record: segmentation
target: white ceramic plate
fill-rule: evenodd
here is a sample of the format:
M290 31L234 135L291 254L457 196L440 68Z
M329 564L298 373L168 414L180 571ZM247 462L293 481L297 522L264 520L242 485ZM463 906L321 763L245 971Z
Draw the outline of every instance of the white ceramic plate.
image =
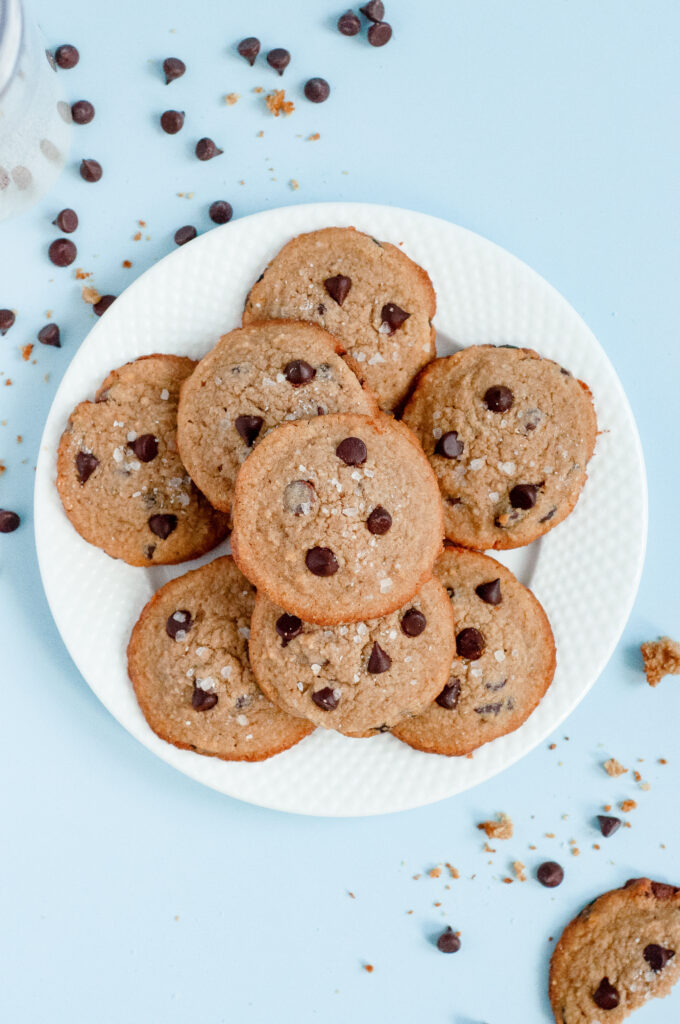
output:
M284 208L252 215L211 231L166 257L132 284L91 331L74 358L58 390L46 424L37 467L35 513L37 550L45 591L59 631L83 677L117 720L157 755L191 777L229 795L267 807L315 815L368 815L420 806L460 792L500 772L539 743L571 712L599 676L624 628L638 586L646 540L647 496L642 452L631 410L616 374L593 334L566 301L534 271L494 244L456 225L419 213L375 205L331 203ZM520 729L479 749L471 760L418 753L387 734L361 741L319 729L293 749L260 764L229 763L176 749L154 735L141 714L127 676L125 652L129 633L142 607L160 585L199 563L144 570L113 560L81 539L64 515L54 483L56 447L70 411L80 401L91 396L111 368L156 350L200 358L224 332L238 325L247 290L282 244L295 234L330 225L351 225L398 244L430 273L437 293L437 350L444 355L458 347L487 342L529 346L563 364L592 387L601 431L585 490L573 515L544 539L500 557L536 593L548 613L556 638L558 665L554 682L540 706ZM201 561L225 552L224 546Z

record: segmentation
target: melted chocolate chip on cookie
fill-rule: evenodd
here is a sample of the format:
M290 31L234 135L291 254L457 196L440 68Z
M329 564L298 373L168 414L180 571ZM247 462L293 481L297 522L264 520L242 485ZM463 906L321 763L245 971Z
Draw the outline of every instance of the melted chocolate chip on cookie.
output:
M495 606L500 605L502 598L500 583L500 578L497 579L478 585L475 589L476 594L486 603Z
M328 711L334 710L339 705L339 697L331 687L325 687L320 690L313 692L311 696L314 703L323 710Z
M461 691L461 683L458 678L452 677L443 689L436 699L436 703L441 707L447 710L454 710L457 706Z
M347 465L355 466L364 464L367 457L367 449L365 444L360 438L354 437L348 437L339 443L336 449L336 455L340 459Z
M417 609L411 607L402 617L400 625L403 633L407 636L413 638L419 636L425 630L427 622L425 615Z
M275 626L277 634L282 638L282 647L286 647L288 643L302 632L302 622L300 618L294 615L290 615L284 612L277 620Z
M608 1010L614 1009L619 1006L620 998L618 990L610 983L608 977L604 977L593 994L593 1001L599 1009Z
M671 958L675 957L675 951L661 946L657 944L648 944L643 951L643 957L655 973L661 972Z
M174 531L178 524L178 519L176 515L172 514L155 514L149 518L148 523L150 530L156 535L163 540L170 536Z
M141 462L147 463L153 460L158 454L158 444L157 440L153 434L141 434L134 441L129 442L129 446L137 456Z
M165 627L167 635L173 639L180 640L184 640L187 634L194 624L189 611L183 609L175 612L168 618Z
M381 324L387 326L389 334L394 334L399 327L412 315L393 303L387 303L382 307L381 314Z
M76 468L81 485L84 485L99 464L99 460L91 453L80 451L75 458Z
M435 447L435 453L448 459L458 458L462 453L464 449L464 444L459 440L457 431L450 431L443 434L439 439Z
M507 386L498 385L489 388L485 393L484 398L484 402L489 410L495 412L506 412L511 408L514 400L513 392Z
M235 420L235 427L237 432L244 440L250 448L258 436L264 421L262 417L254 415L239 415Z
M382 674L390 669L392 662L391 658L380 646L377 642L374 642L368 662L367 669L370 674Z
M196 711L205 712L213 708L218 702L218 694L203 690L195 682L192 697L192 706Z
M478 660L483 654L485 646L484 636L480 631L473 627L467 627L459 632L456 637L456 649L459 656L467 660Z
M305 563L310 572L317 576L323 577L327 577L336 573L339 568L339 564L333 551L326 547L319 546L309 549L305 557Z
M378 504L372 511L368 517L366 524L367 528L372 535L383 535L388 532L392 525L392 517L388 511L383 507Z
M312 381L316 375L316 369L304 360L293 360L285 365L283 372L288 381L293 387L297 387L305 385Z
M511 490L509 496L512 507L516 509L529 510L535 506L537 500L539 487L537 485L529 484L517 484Z
M325 279L324 284L325 289L329 296L340 306L342 306L351 288L352 284L351 278L343 275L337 275L332 277Z

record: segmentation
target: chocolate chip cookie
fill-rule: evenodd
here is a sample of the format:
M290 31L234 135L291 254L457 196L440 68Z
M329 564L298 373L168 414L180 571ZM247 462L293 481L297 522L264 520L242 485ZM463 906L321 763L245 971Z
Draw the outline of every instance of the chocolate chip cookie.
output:
M376 402L338 353L339 343L317 325L291 321L272 320L235 330L221 338L215 348L202 359L194 372L182 385L178 415L178 446L183 461L195 483L216 507L228 512L232 505L235 478L239 468L255 447L270 431L283 422L336 412L357 412L372 415L377 409Z
M303 716L318 725L350 735L365 736L388 730L392 725L424 710L445 685L455 648L453 613L446 591L436 580L429 580L404 607L381 618L330 627L309 624L284 611L259 593L253 615L250 653L253 670L262 690L281 708L293 715Z
M221 557L164 585L145 606L132 632L128 648L128 670L139 704L150 727L163 739L175 746L226 760L260 761L291 747L313 730L311 723L285 714L271 703L258 688L248 659L248 642L255 590L243 577L230 557Z
M478 549L505 549L528 544L564 520L574 508L586 478L586 467L595 447L597 425L590 389L560 366L529 349L488 345L472 347L435 361L424 370L404 412L404 420L418 436L439 480L444 507L446 536L455 543Z
M556 1024L618 1024L651 998L667 996L680 974L680 888L642 878L629 880L622 888L607 892L586 907L565 929L553 953L550 966L549 994ZM677 1019L678 1010L667 1017L668 1021Z
M453 756L465 755L491 740L515 730L526 720L542 698L553 678L556 660L552 631L542 607L534 596L510 571L495 560L478 552L448 547L435 564L435 576L446 588L452 605L456 632L456 650L446 683L429 708L419 716L399 724L393 730L395 736L419 750Z
M431 575L432 565L442 546L442 515L436 479L415 438L403 425L380 413L374 418L346 412L285 424L264 438L243 465L236 480L232 542L234 557L244 574L276 604L307 622L330 625L370 619L385 615L404 605Z
M177 408L180 385L192 373L196 362L184 357L155 354L138 359L111 372L99 389L94 402L84 401L73 410L59 444L57 464L57 486L66 514L83 539L134 566L175 563L194 558L214 548L228 533L228 516L215 510L196 488L180 460L177 448Z
M331 227L298 236L287 243L273 259L246 299L243 323L270 318L281 318L316 322L336 336L359 366L362 375L386 412L394 410L407 395L413 376L435 356L434 333L431 323L436 307L435 293L427 273L395 246L378 240L353 228Z

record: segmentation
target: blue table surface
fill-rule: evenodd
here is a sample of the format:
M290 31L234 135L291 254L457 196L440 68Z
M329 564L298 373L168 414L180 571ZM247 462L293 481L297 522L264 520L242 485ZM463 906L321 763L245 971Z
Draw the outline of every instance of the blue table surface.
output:
M0 788L2 897L0 1017L7 1022L264 1022L426 1021L433 1024L539 1024L552 1020L546 994L548 958L564 924L593 896L638 874L679 882L680 683L671 677L652 691L640 671L639 642L680 628L678 573L678 356L677 324L680 146L678 140L677 3L622 4L617 0L434 0L422 6L396 0L387 3L395 37L383 50L338 34L333 25L345 6L303 0L287 5L258 0L249 4L59 0L32 0L50 46L73 41L82 53L77 69L60 73L66 97L93 101L97 116L90 126L75 127L68 167L51 194L25 216L0 224L0 305L18 310L16 326L0 341L0 370L13 386L0 386L0 505L22 514L20 531L0 537L0 612L3 636L2 784ZM514 252L559 288L592 327L622 378L639 425L649 473L650 529L645 571L635 607L617 650L591 693L549 740L504 774L463 795L420 810L364 820L309 819L255 808L198 786L151 755L110 717L79 676L60 640L42 593L32 530L33 474L42 427L59 380L94 320L71 270L57 270L46 259L56 211L72 205L80 216L77 265L92 270L99 291L117 293L173 247L173 233L185 223L209 230L208 204L219 197L232 202L236 217L284 204L335 199L375 201L426 211L469 227ZM236 41L250 34L292 51L292 62L281 81L261 58L253 70L233 52ZM627 828L605 841L593 827L593 815L625 798L638 801ZM476 824L501 810L512 816L516 834L486 854ZM37 346L29 363L19 352L45 322L48 309L62 329L62 349ZM297 103L293 116L274 120L253 88L281 86ZM640 1024L680 1020L680 992L639 1012ZM567 875L560 889L545 890L534 879L535 866L547 858L563 862ZM305 101L301 85L313 74L328 78L333 94L321 107ZM160 132L157 116L169 106L187 111L185 129L173 138ZM462 950L447 958L431 942L446 923L462 933ZM209 164L197 163L191 148L201 135L213 136L226 153ZM82 156L99 158L106 172L100 184L84 184L76 169ZM171 54L187 62L185 77L166 88L158 63ZM632 771L610 780L600 764L612 754ZM527 864L528 881L503 884L515 859ZM445 861L457 866L461 878L427 876ZM643 791L631 776L635 768L652 787ZM133 241L138 219L146 222L141 241Z

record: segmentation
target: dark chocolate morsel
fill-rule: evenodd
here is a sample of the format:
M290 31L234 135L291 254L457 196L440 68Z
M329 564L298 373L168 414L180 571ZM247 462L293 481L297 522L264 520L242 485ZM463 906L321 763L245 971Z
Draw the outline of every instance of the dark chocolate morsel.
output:
M460 680L456 677L451 677L436 699L436 703L441 707L447 710L454 710L457 706L461 691L461 685Z
M486 603L495 606L500 605L502 598L500 583L500 578L497 579L481 584L475 588L476 594Z
M655 973L662 971L670 959L674 957L675 951L657 944L648 944L643 951L643 957Z
M177 639L179 633L184 634L188 633L194 624L189 611L185 610L177 610L167 619L166 626L166 634L173 639ZM184 640L184 635L178 639Z
M201 689L194 681L194 687L192 695L192 706L196 711L205 712L213 708L218 702L218 694Z
M552 861L548 861L541 864L537 870L537 880L544 886L550 888L556 887L560 885L564 878L564 869L557 863Z
M81 485L84 485L99 464L99 460L91 453L80 451L76 456L75 462L78 475Z
M331 549L326 547L317 546L308 550L305 559L305 563L309 571L315 575L321 577L327 577L336 573L339 568L339 564L335 555Z
M381 315L381 324L386 325L389 329L389 334L394 334L399 327L412 315L393 303L388 303L382 306Z
M409 608L402 617L400 625L403 633L407 636L413 638L422 634L426 627L427 621L425 615L419 610L415 608Z
M480 631L473 627L467 627L460 631L456 637L456 649L459 656L467 660L477 660L482 656L485 646L484 636Z
M462 453L464 449L464 444L458 438L458 433L455 431L450 431L443 434L438 440L435 447L435 454L451 459L458 458Z
M239 435L241 436L248 446L252 446L257 438L264 422L262 417L255 415L239 415L235 420L235 428Z
M347 437L340 442L336 449L336 456L347 465L353 466L365 464L367 456L367 449L365 443L360 438L354 437Z
M380 646L377 642L374 642L368 662L367 669L370 674L382 674L390 669L392 662L391 658Z
M320 690L313 692L311 696L314 703L323 710L328 711L332 711L338 706L339 698L331 687L325 687Z
M517 484L511 490L509 496L512 507L517 509L528 510L535 506L539 489L537 485L529 484Z
M437 948L444 953L454 953L460 950L461 946L461 940L453 931L449 925L442 934L440 934L436 941Z
M617 1008L620 1002L620 998L618 990L610 983L608 978L604 977L593 994L593 1001L600 1009L609 1010Z
M342 306L352 286L352 281L350 277L342 275L337 275L324 280L324 286L327 293L338 305Z
M392 525L392 517L388 511L383 507L379 505L372 510L366 521L367 528L372 535L383 535L388 532Z
M129 442L129 446L133 451L141 462L147 463L153 460L158 454L158 444L157 440L153 434L148 433L140 435L133 441Z
M285 647L288 643L302 632L302 620L298 617L284 612L276 621L275 627L277 633L282 639L282 646Z
M511 408L514 400L513 392L507 386L497 385L487 389L484 396L484 402L489 410L495 412L505 412Z
M148 521L148 525L151 531L162 540L167 539L174 531L178 524L178 519L176 515L172 514L153 514Z

